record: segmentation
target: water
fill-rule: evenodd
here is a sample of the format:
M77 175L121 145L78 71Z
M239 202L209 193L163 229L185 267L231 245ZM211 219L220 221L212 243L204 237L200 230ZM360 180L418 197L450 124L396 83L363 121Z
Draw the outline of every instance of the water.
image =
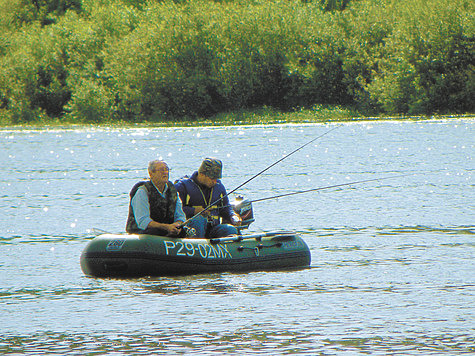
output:
M312 266L304 270L115 280L87 278L80 271L79 256L92 235L92 227L112 232L123 232L128 208L128 192L136 181L146 176L147 161L161 157L170 162L172 180L194 171L205 156L215 156L225 161L223 183L231 190L293 150L334 127L330 125L294 125L214 128L98 129L0 130L0 143L0 354L195 354L206 355L239 354L345 354L414 355L475 353L474 278L475 191L473 182L475 121L469 119L460 121L376 122L346 124L292 155L239 190L239 194L254 199L343 183L403 174L413 175L254 203L256 222L250 227L252 232L286 229L301 231L312 252Z

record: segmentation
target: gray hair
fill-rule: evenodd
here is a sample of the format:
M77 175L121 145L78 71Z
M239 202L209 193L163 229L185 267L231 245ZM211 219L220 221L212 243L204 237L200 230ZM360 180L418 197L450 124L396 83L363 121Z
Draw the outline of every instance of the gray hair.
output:
M148 169L151 172L153 172L158 164L163 164L168 168L169 168L167 164L164 160L153 160L149 162Z

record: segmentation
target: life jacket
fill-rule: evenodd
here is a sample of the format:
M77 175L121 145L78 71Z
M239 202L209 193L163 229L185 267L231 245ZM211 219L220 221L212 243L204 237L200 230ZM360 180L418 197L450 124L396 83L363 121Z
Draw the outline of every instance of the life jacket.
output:
M165 193L165 198L160 194L151 181L141 181L134 185L129 195L130 195L129 212L126 227L126 232L131 233L153 234L160 235L166 235L166 231L162 229L150 228L143 230L139 228L136 221L131 203L132 199L140 187L144 186L148 196L150 211L150 218L157 222L168 224L173 223L177 200L177 191L172 182L168 181L167 186L168 188Z
M207 208L209 204L219 201L216 205L212 206L209 210L209 215L208 219L211 226L217 225L221 223L220 215L228 219L229 219L228 209L223 209L224 203L228 201L227 197L224 199L220 199L226 195L226 191L224 185L218 180L217 184L211 189L211 193L207 192L207 195L196 181L197 173L196 171L191 177L186 176L175 182L175 184L183 204L183 211L185 212L187 219L192 217L194 214L194 208L199 207Z

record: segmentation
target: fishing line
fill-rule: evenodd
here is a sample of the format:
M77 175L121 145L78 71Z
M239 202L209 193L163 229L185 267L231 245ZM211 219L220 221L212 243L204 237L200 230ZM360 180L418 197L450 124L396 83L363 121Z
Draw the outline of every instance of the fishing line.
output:
M274 196L268 197L252 200L247 200L247 202L252 203L264 201L268 200L300 194L317 191L340 187L369 182L390 179L398 178L402 177L411 176L420 173L413 173L409 174L406 174L393 176L376 178L344 183L328 186L310 189L294 192L282 194ZM231 206L233 205L228 205Z
M181 227L185 225L198 216L202 215L203 213L207 211L213 206L214 206L225 198L239 189L268 170L284 160L317 140L337 129L344 125L338 125L304 144L278 160L272 164L250 178L226 194L214 202L208 205L205 209L186 220L185 222L180 225Z

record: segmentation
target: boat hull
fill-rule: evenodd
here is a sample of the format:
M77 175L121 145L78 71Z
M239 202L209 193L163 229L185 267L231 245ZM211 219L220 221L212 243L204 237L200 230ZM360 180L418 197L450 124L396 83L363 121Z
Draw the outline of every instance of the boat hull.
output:
M88 243L80 258L81 268L86 275L97 277L128 277L186 275L205 273L228 272L242 272L262 270L271 270L302 267L309 267L311 259L309 248L305 242L299 235L290 233L277 233L262 237L243 236L232 239L215 240L188 238L174 238L151 235L136 235L104 234L96 237Z

